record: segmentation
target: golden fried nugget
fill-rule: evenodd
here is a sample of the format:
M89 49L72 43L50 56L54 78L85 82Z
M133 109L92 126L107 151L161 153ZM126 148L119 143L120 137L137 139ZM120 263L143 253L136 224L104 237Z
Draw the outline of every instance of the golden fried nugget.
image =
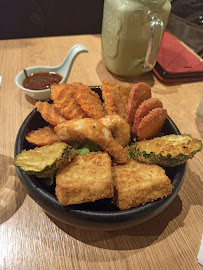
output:
M146 115L141 121L138 127L137 135L139 140L150 139L157 136L161 130L164 123L166 119L167 115L167 110L163 108L155 108Z
M54 129L57 135L60 140L69 143L75 141L90 140L98 145L112 156L113 156L118 163L123 163L127 162L128 158L129 148L123 148L120 144L116 143L112 136L111 132L97 119L89 118L83 119L75 119L67 121L55 127Z
M164 169L157 165L152 165L141 163L130 158L127 163L123 165L113 166L113 177L115 185L116 191L116 196L115 200L118 207L122 210L137 206L146 204L148 202L153 202L153 201L168 195L172 193L172 188L171 181L165 173Z
M86 113L82 110L81 106L77 103L77 101L75 97L75 92L76 90L72 85L63 83L64 84L55 84L51 85L51 98L54 102L54 103L57 107L59 112L62 116L68 120L73 119L79 119L88 117Z
M126 120L128 117L127 112L127 108L128 100L131 89L131 88L130 84L126 83L118 84L110 82L105 80L102 85L101 88L102 92L102 96L104 100L105 104L105 108L108 114L117 114L123 116Z
M133 87L129 95L129 97L127 107L127 113L130 121L133 122L135 115L136 111L141 103L145 100L151 98L151 90L150 86L143 82L140 82L133 86Z
M66 119L61 116L57 108L54 104L49 104L48 102L44 102L38 101L35 105L37 109L37 111L39 111L43 119L49 123L53 126L55 126L63 122L64 121L66 121Z
M133 123L132 132L132 133L137 134L138 127L143 117L145 116L152 110L159 107L163 107L163 105L161 101L159 99L155 98L151 98L144 100L140 105L136 111Z
M102 102L98 94L92 90L92 89L85 85L81 83L73 83L74 90L75 89L76 89L75 93L75 97L78 103L81 107L84 112L91 118L98 119L102 117L104 117L105 113L104 106L103 108Z
M50 145L56 142L58 142L60 141L57 136L55 132L54 131L54 127L52 126L45 126L45 127L37 129L38 130L33 130L25 136L26 140L31 143L35 145L40 146Z
M130 125L126 122L125 118L119 115L114 114L116 115L111 114L113 115L106 115L106 116L99 119L99 120L111 133L116 143L117 143L124 147L125 146L129 143L130 139Z
M107 198L112 198L114 193L114 186L112 178L111 160L107 153L92 152L88 154L76 157L72 162L68 164L64 167L59 170L56 175L56 186L55 193L59 202L63 205L79 204L87 202L93 202L100 199Z

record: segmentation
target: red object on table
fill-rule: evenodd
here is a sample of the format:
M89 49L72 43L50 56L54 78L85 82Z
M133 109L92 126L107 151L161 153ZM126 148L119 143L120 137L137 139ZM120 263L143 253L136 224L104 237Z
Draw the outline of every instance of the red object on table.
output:
M185 46L176 38L169 33L165 31L162 41L160 49L157 58L157 62L153 70L156 76L161 80L167 82L190 81L199 80L203 80L203 60L189 49Z

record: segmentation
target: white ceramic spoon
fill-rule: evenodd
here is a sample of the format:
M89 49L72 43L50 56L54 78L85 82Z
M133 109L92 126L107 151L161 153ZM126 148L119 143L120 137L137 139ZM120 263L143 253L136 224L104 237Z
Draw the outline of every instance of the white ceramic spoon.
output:
M88 50L84 45L80 44L76 44L70 49L62 63L59 65L54 67L40 66L35 66L27 68L26 67L27 74L28 76L34 73L43 72L53 72L57 73L62 76L62 81L61 79L60 83L66 82L70 73L72 66L74 61L77 56L78 55L83 52L88 52ZM50 88L49 88L42 90L31 90L23 87L23 80L26 78L25 73L23 69L17 76L16 75L15 81L18 87L22 90L29 96L35 99L40 100L45 100L49 98L51 93Z

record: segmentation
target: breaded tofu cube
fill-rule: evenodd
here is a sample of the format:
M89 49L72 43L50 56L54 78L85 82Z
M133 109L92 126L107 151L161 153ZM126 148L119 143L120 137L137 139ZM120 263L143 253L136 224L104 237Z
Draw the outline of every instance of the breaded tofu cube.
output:
M167 175L165 174L165 170L159 166L154 164L150 165L139 162L132 159L130 159L127 163L123 165L113 166L113 177L115 184L116 192L116 196L115 200L118 207L122 210L137 206L141 204L143 205L147 203L163 197L172 193L172 188L171 182Z
M93 202L100 199L107 198L112 198L114 194L114 188L112 176L111 159L107 153L95 152L91 152L91 153L84 155L77 156L73 161L62 168L57 172L56 179L56 186L55 193L58 200L62 205L80 204L86 202Z

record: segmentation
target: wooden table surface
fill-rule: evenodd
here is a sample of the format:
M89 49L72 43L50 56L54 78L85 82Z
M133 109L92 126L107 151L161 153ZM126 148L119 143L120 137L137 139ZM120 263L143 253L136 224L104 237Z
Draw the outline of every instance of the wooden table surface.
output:
M61 62L70 48L75 44L79 43L83 44L89 49L89 53L80 54L75 61L68 79L70 83L78 81L88 85L100 85L105 78L115 82L122 82L118 78L111 75L106 69L101 59L100 35L88 35L86 36L76 36L11 40L0 41L0 76L2 76L2 83L0 89L0 166L1 170L0 183L0 269L27 269L31 270L42 269L135 269L185 269L203 269L198 263L197 258L203 232L203 151L197 154L193 159L188 161L184 182L176 198L163 212L154 218L144 223L128 229L110 232L84 230L67 225L47 215L27 194L18 177L13 163L14 147L17 133L23 121L33 108L36 101L26 96L15 84L15 77L19 71L29 66L40 65L56 66ZM128 80L131 84L142 80L152 86L152 96L161 99L170 116L176 124L182 133L190 133L195 138L203 139L203 125L196 117L196 110L203 92L203 82L199 82L180 84L164 84L158 81L151 72L139 78Z

